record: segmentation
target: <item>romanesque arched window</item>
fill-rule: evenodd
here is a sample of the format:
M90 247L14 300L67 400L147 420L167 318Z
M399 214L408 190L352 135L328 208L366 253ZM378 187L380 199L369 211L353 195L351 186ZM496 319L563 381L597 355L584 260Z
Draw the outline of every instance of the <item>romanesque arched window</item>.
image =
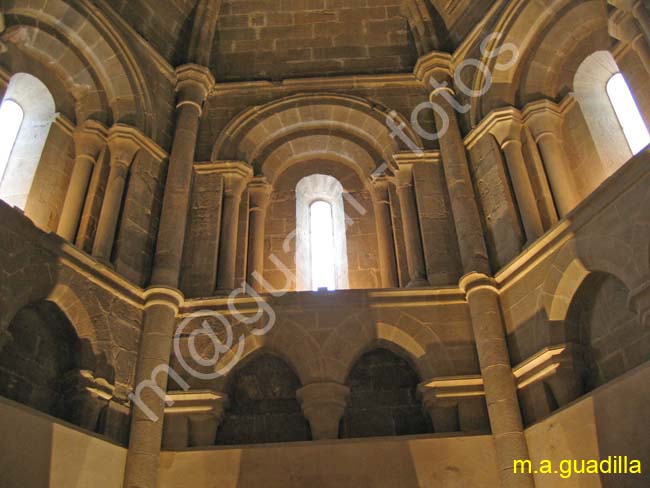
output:
M650 141L646 125L638 109L631 91L612 54L607 51L597 51L583 61L576 72L574 83L574 95L581 109L602 163L605 177L611 175L635 154L645 147Z
M632 153L637 154L647 146L650 142L650 135L631 91L622 73L618 72L611 77L607 84L607 93Z
M50 91L40 80L26 73L18 73L11 78L0 108L2 134L0 138L0 198L10 204L24 210L32 184L55 114L55 103Z
M346 237L346 222L343 198L343 187L337 179L331 176L315 174L301 179L296 188L296 210L297 232L296 264L298 279L298 290L317 290L325 288L331 290L349 288L348 277L347 246Z

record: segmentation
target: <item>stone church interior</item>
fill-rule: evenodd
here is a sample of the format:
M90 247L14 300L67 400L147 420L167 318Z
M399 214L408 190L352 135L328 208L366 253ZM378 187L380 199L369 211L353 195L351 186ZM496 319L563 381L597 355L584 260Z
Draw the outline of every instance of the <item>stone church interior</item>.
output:
M650 153L650 0L0 0L0 486L6 488L218 488L648 487L650 480Z

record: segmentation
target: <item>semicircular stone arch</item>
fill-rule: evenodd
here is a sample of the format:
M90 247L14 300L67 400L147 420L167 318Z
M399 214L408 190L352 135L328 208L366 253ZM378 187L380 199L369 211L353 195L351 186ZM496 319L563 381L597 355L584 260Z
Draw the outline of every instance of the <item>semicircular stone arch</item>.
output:
M7 28L1 37L6 44L28 55L37 62L48 66L63 83L76 102L76 124L90 118L101 121L106 124L125 123L136 127L155 139L155 125L150 114L153 114L151 97L145 83L145 79L133 57L107 20L96 10L88 9L85 4L72 5L61 0L53 0L38 8L26 0L16 0L4 10Z
M622 239L608 235L598 235L575 239L565 244L555 257L546 274L540 297L547 316L550 321L559 323L565 320L575 295L586 279L593 273L605 273L613 276L625 285L628 290L636 290L646 281L643 270L639 268L640 260L636 259L634 250Z
M486 43L480 61L486 65L486 70L476 70L471 85L476 91L481 91L487 79L485 74L489 71L491 84L490 89L472 107L470 115L471 124L476 125L493 110L506 106L518 106L541 97L556 99L567 94L567 85L572 83L570 73L576 70L594 44L601 45L608 40L606 3L595 0L580 2L573 0L554 0L546 3L517 0L509 4L499 23L492 32L501 33Z
M214 145L211 160L243 160L254 166L258 174L265 174L270 180L283 170L276 166L289 160L304 160L312 156L315 152L339 154L345 159L353 161L371 161L370 167L364 167L362 173L369 174L382 162L387 162L393 153L405 148L400 145L399 138L392 137L386 120L389 115L394 118L401 118L379 104L357 97L325 93L317 93L291 96L246 110L230 122ZM422 141L405 122L407 135L419 145Z

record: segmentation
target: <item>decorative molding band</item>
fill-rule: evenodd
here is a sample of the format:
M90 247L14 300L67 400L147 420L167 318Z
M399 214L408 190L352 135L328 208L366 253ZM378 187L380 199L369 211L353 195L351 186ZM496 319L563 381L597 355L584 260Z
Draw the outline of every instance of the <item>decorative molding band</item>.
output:
M430 397L436 400L460 400L466 398L480 397L485 395L482 376L477 375L475 376L465 376L443 377L435 378L419 385L418 390L421 395Z
M396 170L405 165L422 164L438 164L442 162L440 151L436 150L425 150L427 151L415 152L398 152L393 154L391 158Z
M195 173L203 175L204 174L219 174L235 176L239 176L243 178L249 178L253 176L253 169L251 165L244 161L228 160L223 160L221 161L215 161L195 163L194 168Z
M561 344L563 345L550 346L543 349L512 369L517 382L518 390L539 382L557 373L561 367L568 367L572 369L576 358L575 357L576 346L569 344Z
M165 403L170 406L165 407L164 411L166 415L173 414L182 414L186 415L193 414L211 414L220 415L229 402L228 395L211 390L192 390L188 391L175 391L167 392L165 399Z

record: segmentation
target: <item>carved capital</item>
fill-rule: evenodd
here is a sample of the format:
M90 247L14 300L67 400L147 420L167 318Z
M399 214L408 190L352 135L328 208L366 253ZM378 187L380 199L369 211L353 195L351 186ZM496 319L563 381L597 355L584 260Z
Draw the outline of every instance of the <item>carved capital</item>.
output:
M626 44L636 47L635 44L639 41L644 42L643 33L641 29L633 15L623 10L616 10L609 16L608 26L609 34L614 38Z
M389 197L390 179L386 176L380 176L372 178L371 182L374 190L374 195L377 203L382 204L390 204Z
M92 120L87 120L76 128L73 133L73 138L75 146L75 153L76 157L86 157L96 161L101 149L105 146L108 133L107 128L100 122Z
M243 191L253 175L253 169L247 163L240 161L217 161L217 162L202 164L196 166L197 172L206 172L219 174L223 177L224 183L224 194L227 196L239 197Z
M459 286L468 297L474 292L480 290L488 290L495 294L499 294L499 292L496 281L492 278L482 273L473 272L462 277L460 281Z
M177 314L185 299L182 292L174 288L157 286L155 287L150 287L144 291L144 298L145 302L144 307L146 309L150 307L162 305L171 309Z
M264 176L259 176L254 178L248 183L248 187L250 198L250 210L254 211L266 209L267 208L272 190L272 186Z
M191 104L197 107L200 113L208 94L216 82L210 70L206 67L194 64L187 64L176 68L176 77L177 107L186 104Z
M493 135L502 148L513 142L521 143L521 132L523 125L523 121L520 112L516 109L512 107L492 111L484 120L481 125L485 124L486 130Z
M531 131L537 142L542 137L548 134L551 134L561 140L561 130L564 119L564 114L559 106L549 100L541 100L527 104L522 113L524 122Z
M331 383L314 383L306 386L297 391L297 395L300 402L303 413L310 423L312 435L315 440L334 439L338 437L339 422L345 410L347 398L349 394L350 390L347 386L333 382Z
M414 76L428 88L434 89L436 84L441 85L446 85L451 88L453 78L452 59L450 54L436 51L432 51L420 57L417 61L414 70Z
M117 165L129 168L141 146L140 142L141 134L137 129L123 124L115 124L109 131L107 142L110 152L110 165Z

